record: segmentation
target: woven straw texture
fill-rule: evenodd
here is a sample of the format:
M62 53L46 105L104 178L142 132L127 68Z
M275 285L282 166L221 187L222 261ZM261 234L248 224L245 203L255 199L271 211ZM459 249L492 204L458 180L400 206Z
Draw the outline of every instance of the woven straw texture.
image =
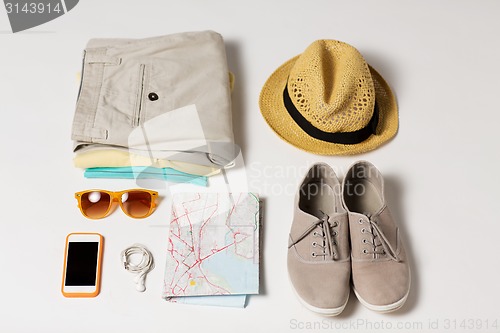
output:
M363 153L374 149L394 137L398 129L398 111L395 98L390 88L382 77L366 63L361 54L353 47L348 44L333 40L319 40L311 44L304 53L291 59L281 66L269 77L260 94L260 110L267 123L282 139L303 150L322 155L349 155ZM283 91L288 83L288 92L296 108L313 126L325 132L351 132L365 127L369 122L373 114L375 99L379 110L379 120L376 133L363 142L356 144L337 144L316 139L310 136L299 127L284 108Z

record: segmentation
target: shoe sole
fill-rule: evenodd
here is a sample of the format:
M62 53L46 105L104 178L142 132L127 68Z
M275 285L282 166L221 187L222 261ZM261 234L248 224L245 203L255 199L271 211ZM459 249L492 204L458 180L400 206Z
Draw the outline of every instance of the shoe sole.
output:
M375 305L368 302L364 300L353 286L353 290L360 303L369 309L376 312L383 313L387 313L395 311L401 308L405 303L408 297L410 290L408 287L408 291L405 296L401 299L391 304L385 305ZM410 286L411 284L411 279L410 281Z
M376 312L381 313L387 313L392 312L398 310L405 304L409 294L410 294L411 278L411 273L409 273L410 275L410 280L408 286L408 290L405 296L398 301L397 301L391 304L383 305L377 305L369 303L362 298L359 294L353 284L352 289L357 298L359 302L369 309Z
M369 303L362 298L356 290L354 288L354 292L360 303L369 309L376 312L383 313L387 313L395 311L399 309L403 306L407 299L409 292L401 299L398 301L394 303L386 305L376 305Z
M343 311L347 304L349 299L349 293L345 302L342 306L335 308L320 308L313 306L309 304L299 296L295 289L292 287L296 296L302 305L308 309L309 310L318 314L325 316L333 317L338 315Z

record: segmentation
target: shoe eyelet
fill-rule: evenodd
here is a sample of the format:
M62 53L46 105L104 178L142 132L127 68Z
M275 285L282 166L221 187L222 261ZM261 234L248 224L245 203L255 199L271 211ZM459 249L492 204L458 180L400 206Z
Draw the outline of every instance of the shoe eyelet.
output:
M359 219L358 222L359 224L363 224L363 220L361 219Z
M364 248L362 252L365 254L366 254L369 252L365 249Z
M337 232L335 230L332 234L333 236L337 236Z
M368 240L364 239L361 241L365 244L368 242L366 241Z
M365 227L364 229L363 227L361 230L361 233L365 233L366 231Z
M337 242L333 241L332 243L335 247L337 244Z
M317 242L312 242L312 246L315 247L317 246Z
M318 234L315 230L313 233L313 236L317 237L318 235Z
M312 252L311 255L314 259L316 256L317 256L315 252Z
M336 227L340 224L336 221L333 222L333 227Z

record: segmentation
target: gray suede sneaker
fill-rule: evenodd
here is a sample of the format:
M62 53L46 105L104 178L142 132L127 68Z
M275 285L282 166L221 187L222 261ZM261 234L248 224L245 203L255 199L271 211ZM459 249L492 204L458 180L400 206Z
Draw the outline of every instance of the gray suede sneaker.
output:
M384 196L384 182L381 174L370 162L360 161L351 166L343 182L343 204L348 211L349 219L351 247L352 273L354 292L361 303L369 309L379 312L389 312L394 311L402 307L408 296L410 288L410 270L404 247L400 235L400 231L386 204Z
M342 205L340 182L337 178L332 168L325 164L315 164L310 169L302 182L296 195L294 216L289 238L287 265L290 279L296 294L305 307L312 311L323 315L332 316L340 314L346 306L349 297L351 264L350 263L349 233L347 213Z

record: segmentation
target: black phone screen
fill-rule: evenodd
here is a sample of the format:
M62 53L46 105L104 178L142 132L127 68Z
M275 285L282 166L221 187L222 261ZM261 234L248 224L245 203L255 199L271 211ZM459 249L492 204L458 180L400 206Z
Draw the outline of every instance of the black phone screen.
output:
M96 284L98 253L99 242L69 242L68 247L67 261L65 281L65 286L95 286Z

